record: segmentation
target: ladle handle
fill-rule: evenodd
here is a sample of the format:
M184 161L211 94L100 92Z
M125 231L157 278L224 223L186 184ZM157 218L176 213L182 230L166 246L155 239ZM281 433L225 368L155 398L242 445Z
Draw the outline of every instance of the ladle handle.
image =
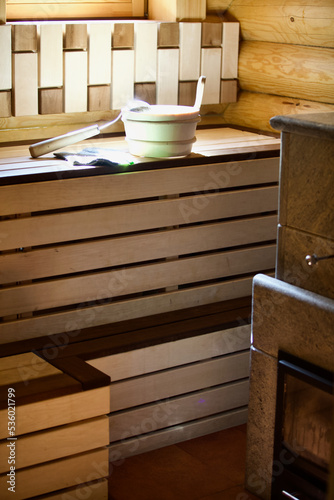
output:
M91 137L98 135L100 132L98 125L92 125L87 127L77 130L49 139L39 142L30 146L29 150L32 157L35 158L48 153L55 151L59 149Z
M197 84L196 95L195 101L194 108L199 110L201 106L204 92L204 86L206 81L206 77L204 76L200 76L200 77Z

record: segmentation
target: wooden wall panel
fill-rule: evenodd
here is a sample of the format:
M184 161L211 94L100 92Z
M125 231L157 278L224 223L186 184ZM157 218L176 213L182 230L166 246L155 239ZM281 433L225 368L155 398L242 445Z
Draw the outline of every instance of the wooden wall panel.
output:
M200 73L201 43L201 23L180 23L180 81L198 80Z
M83 112L87 111L88 100L87 93L87 53L82 51L70 51L64 53L64 109L65 113L78 112Z
M157 43L157 23L137 23L135 26L136 33L135 38L135 82L137 83L156 82Z
M133 50L114 50L112 58L112 76L111 97L111 101L110 105L111 109L120 109L128 104L134 97L135 62L135 55Z
M206 80L203 97L202 104L213 104L220 101L220 93L221 71L221 57L222 52L221 48L202 48L201 55L201 74L206 76Z
M234 22L226 23L224 21L223 25L223 29L222 44L223 48L222 53L222 70L221 77L224 79L234 79L238 78L239 36L240 27L238 22Z
M157 104L173 104L178 105L178 93L179 71L179 49L159 49L158 52L157 77Z
M12 34L13 52L37 52L37 26L33 24L18 24L12 26Z
M13 55L13 87L14 97L13 108L15 116L36 115L38 114L38 58L37 53L17 53ZM26 78L28 74L30 78Z
M0 90L7 90L11 89L12 85L12 48L11 29L11 25L0 26L0 44L1 48L0 69Z
M40 40L39 63L39 88L60 87L63 85L63 32L61 24L42 24L40 27Z
M239 81L241 89L249 91L259 92L310 100L327 103L334 103L334 51L330 49L314 47L306 47L290 45L286 45L282 48L280 44L261 42L243 42L240 49L239 60Z
M89 37L88 60L88 85L107 85L111 83L111 30L112 28L111 23L98 23L100 24L91 23L89 26Z

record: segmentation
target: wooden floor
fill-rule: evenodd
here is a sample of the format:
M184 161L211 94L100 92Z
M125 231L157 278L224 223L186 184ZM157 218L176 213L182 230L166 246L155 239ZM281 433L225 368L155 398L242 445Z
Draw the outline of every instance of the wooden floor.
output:
M122 463L111 465L111 473L109 483L109 500L255 500L259 498L247 492L244 487L246 445L246 426L242 425L205 436L125 459Z

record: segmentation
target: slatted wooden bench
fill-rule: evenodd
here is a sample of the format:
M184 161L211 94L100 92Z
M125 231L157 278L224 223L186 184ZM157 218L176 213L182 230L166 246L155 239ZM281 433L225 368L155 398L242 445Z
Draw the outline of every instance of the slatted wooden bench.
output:
M109 398L109 457L112 462L130 455L241 423L247 420L249 327L250 301L253 274L260 272L272 273L275 263L279 140L253 133L227 129L199 130L195 153L184 159L145 162L114 174L106 167L85 168L72 166L51 156L34 160L22 157L23 146L4 147L0 164L0 340L3 356L22 354L33 350L62 373L68 373L69 367L82 363L110 377ZM124 139L96 139L95 146L124 148Z

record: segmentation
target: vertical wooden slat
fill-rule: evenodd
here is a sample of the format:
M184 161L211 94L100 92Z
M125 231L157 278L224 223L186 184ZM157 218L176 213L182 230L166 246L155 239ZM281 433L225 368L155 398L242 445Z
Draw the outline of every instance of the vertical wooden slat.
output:
M175 22L176 23L170 22L163 22L159 24L158 39L158 47L179 47L179 24Z
M0 117L7 117L11 116L11 98L12 94L9 90L7 91L0 91Z
M88 83L91 85L97 85L110 84L111 80L111 23L89 24L89 57L88 61L89 65L88 78Z
M13 55L13 78L14 100L14 116L38 115L38 57L37 53L18 53ZM28 74L30 78L26 78Z
M99 85L95 86L88 86L88 111L97 111L102 110L100 111L106 110L110 108L110 95L111 89L110 85Z
M112 47L120 49L121 48L134 49L134 23L125 23L117 22L113 24L112 43Z
M57 114L63 112L63 88L52 88L50 89L39 89L39 114Z
M39 88L60 87L63 85L63 30L61 24L41 24L40 29L39 76Z
M201 23L180 23L180 81L198 80L200 73L201 42Z
M222 42L222 23L212 22L203 22L202 25L202 47L220 47Z
M237 100L237 80L222 80L221 83L221 103L225 103L236 102Z
M64 52L64 75L65 79L64 84L64 109L65 113L74 112L83 112L87 111L87 53L82 51Z
M6 23L6 0L0 0L0 24L5 23Z
M11 25L5 25L0 27L0 44L1 48L0 67L0 90L7 90L11 89L12 85L12 62L11 45L12 47L11 38Z
M135 71L134 56L134 50L113 50L112 65L112 76L111 105L111 109L119 109L126 105L134 96L134 75Z
M37 26L33 24L19 24L17 25L13 25L12 31L13 37L13 52L37 52Z
M158 49L157 90L157 104L178 104L178 88L179 50L177 49Z
M238 62L239 40L239 23L235 22L231 22L229 23L223 23L223 36L222 43L223 47L222 54L222 73L221 75L223 79L234 79L238 77Z
M87 24L66 24L64 42L64 48L68 50L87 50Z
M136 23L135 28L136 32L135 41L135 83L156 82L157 54L157 23Z
M220 79L221 65L221 48L202 48L201 70L201 74L206 75L206 80L203 98L203 104L214 104L220 102L220 85L221 77Z

